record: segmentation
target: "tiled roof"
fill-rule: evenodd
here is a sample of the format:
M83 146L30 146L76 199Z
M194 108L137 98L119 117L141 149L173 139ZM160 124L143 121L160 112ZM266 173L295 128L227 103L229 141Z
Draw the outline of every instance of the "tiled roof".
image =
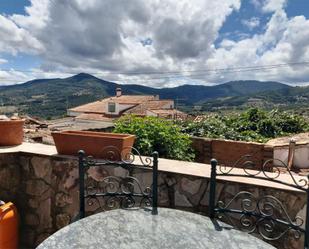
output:
M150 110L150 111L156 114L160 114L158 115L164 114L168 114L166 115L172 114L183 115L187 115L187 114L178 110L174 109L154 109Z
M123 95L119 97L112 97L105 99L105 100L121 104L139 104L147 101L154 100L155 98L155 96L151 95Z
M113 122L113 119L108 117L105 117L105 116L101 114L91 113L83 113L76 117L76 119L94 120L99 121Z
M69 109L70 111L79 112L88 112L103 113L101 114L105 113L106 108L106 104L105 100L101 100L103 101L98 101L90 103L73 108Z
M102 114L107 112L106 107L107 109L107 107L106 103L111 102L113 102L121 104L129 104L136 105L150 100L154 100L155 97L151 95L147 96L143 95L123 95L119 97L111 97L103 99L99 101L97 101L83 105L73 108L69 109L70 111L79 112L83 112L102 113Z
M175 109L159 109L155 110L148 110L151 112L155 114L157 114L158 117L165 118L182 119L186 119L188 116L189 115L185 113L177 110Z
M138 105L124 112L127 114L133 114L142 115L146 115L146 111L148 110L159 109L163 109L166 105L168 109L171 106L169 105L173 105L173 100L152 100Z

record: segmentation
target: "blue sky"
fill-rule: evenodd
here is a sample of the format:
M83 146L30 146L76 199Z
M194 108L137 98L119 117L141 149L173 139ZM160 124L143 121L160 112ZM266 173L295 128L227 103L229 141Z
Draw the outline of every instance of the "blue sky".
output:
M29 6L30 4L31 3L27 0L1 0L0 3L0 13L9 15L12 14L25 14L25 6Z
M0 0L0 35L4 37L0 40L0 84L14 84L35 78L66 77L81 71L91 73L99 77L124 83L136 83L158 87L179 85L184 83L197 84L214 84L237 79L275 80L291 84L308 84L309 80L308 64L309 60L309 0L303 0L191 0L131 1L87 0L54 1L48 0ZM254 67L254 70L246 70L247 66Z
M218 39L219 41L224 37L228 37L234 40L237 40L241 38L241 34L249 36L253 36L253 35L262 33L264 30L267 23L271 17L273 13L264 13L258 8L253 5L251 1L246 0L242 2L241 7L239 11L235 11L230 15L228 17L222 28L220 30L220 35ZM285 10L288 16L291 17L296 16L303 15L307 18L309 18L309 0L291 0L293 1L288 1ZM252 29L249 28L242 23L242 20L247 20L253 17L258 17L260 22L259 26Z
M39 67L40 65L40 60L39 56L30 55L23 53L18 54L13 56L12 54L8 53L2 53L2 58L3 58L8 61L7 63L0 66L1 69L9 69L13 68L17 70L29 70L30 68ZM9 15L18 14L25 15L25 8L26 6L30 6L31 2L28 0L0 0L0 14L5 15Z

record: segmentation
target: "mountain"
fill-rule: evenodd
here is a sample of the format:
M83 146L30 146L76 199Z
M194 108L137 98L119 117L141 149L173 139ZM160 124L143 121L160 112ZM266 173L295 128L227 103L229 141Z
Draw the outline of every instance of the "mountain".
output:
M110 96L115 95L115 89L120 86L124 94L149 94L153 95L158 94L163 99L171 98L176 99L185 105L190 106L203 103L212 99L230 97L239 97L262 92L266 89L270 91L290 90L292 87L276 82L242 81L232 81L227 83L214 86L190 85L185 85L172 88L161 88L161 89L138 85L122 85L112 82L106 81L85 73L81 73L74 76L62 79L58 78L52 79L40 79L34 80L21 84L9 86L0 86L0 112L4 113L17 112L24 113L45 118L57 117L65 114L67 108L76 106Z
M298 87L293 87L280 89L271 91L264 91L245 95L225 97L226 98L218 98L209 100L203 103L202 110L205 111L210 111L226 109L236 109L247 108L250 106L255 106L267 109L272 109L276 108L284 110L292 110L297 113L309 116L309 86L305 87Z
M232 81L222 84L213 86L191 85L185 85L173 88L162 88L159 94L163 98L178 98L182 99L184 103L191 104L195 104L202 103L209 99L236 96L241 96L265 91L265 89L272 91L283 89L288 89L292 87L281 83L275 82L246 81Z

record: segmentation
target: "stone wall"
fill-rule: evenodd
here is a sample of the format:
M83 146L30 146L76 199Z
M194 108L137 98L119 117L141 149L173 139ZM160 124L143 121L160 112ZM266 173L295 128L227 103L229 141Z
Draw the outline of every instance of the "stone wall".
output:
M264 144L260 143L249 142L226 140L212 139L196 137L192 137L192 146L196 152L196 162L205 163L209 163L212 158L216 158L220 164L231 166L239 159L243 156L248 154L252 155L256 166L258 168L262 167L263 163L267 160L273 158L273 148ZM240 163L237 167L243 167Z
M57 156L39 156L34 154L24 153L17 153L13 154L0 154L0 198L6 201L13 201L16 205L20 214L21 230L20 242L21 248L33 248L53 233L63 227L69 224L72 219L77 215L79 202L78 195L78 167L76 159ZM181 209L199 213L206 214L208 209L209 185L209 181L205 178L177 173L167 172L159 172L159 206ZM224 181L217 184L217 197L221 200L226 200L241 190L251 191L258 195L271 194L284 201L288 212L293 218L298 214L298 210L305 210L306 199L304 194L300 192L292 192L281 190L275 190L270 188L253 186L249 184L243 184ZM88 173L94 178L98 179L108 175L114 175L118 176L126 174L126 170L119 167L106 167L102 169L91 168L93 171ZM140 180L143 185L148 186L151 181L151 172L147 169L134 168L132 174ZM300 248L302 241L295 241L288 236L285 236L280 242L279 248Z

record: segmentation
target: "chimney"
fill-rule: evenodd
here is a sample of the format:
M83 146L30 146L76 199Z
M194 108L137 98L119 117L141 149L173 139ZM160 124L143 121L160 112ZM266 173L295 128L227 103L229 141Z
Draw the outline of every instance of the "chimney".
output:
M122 95L122 91L121 88L117 87L119 88L116 88L116 97L120 97Z

